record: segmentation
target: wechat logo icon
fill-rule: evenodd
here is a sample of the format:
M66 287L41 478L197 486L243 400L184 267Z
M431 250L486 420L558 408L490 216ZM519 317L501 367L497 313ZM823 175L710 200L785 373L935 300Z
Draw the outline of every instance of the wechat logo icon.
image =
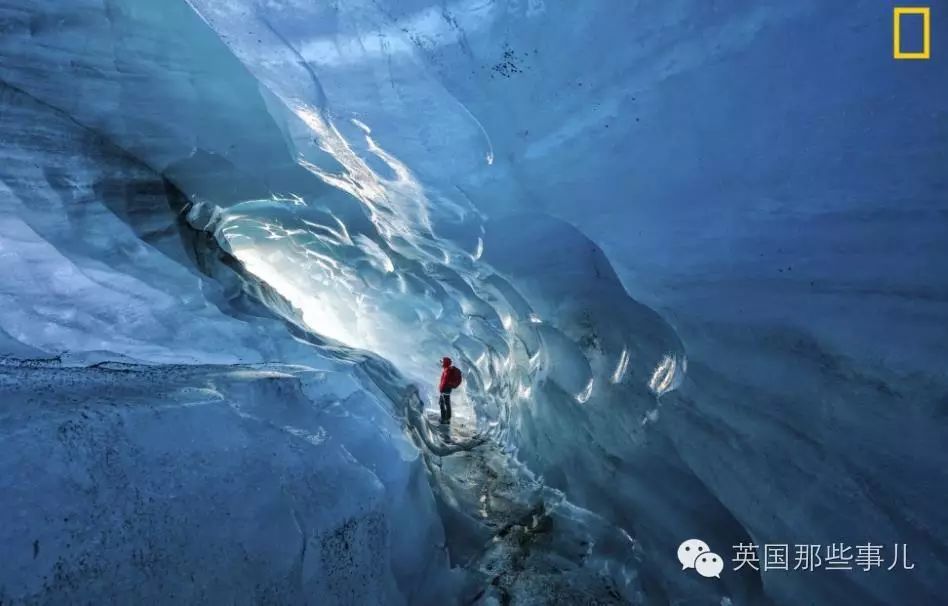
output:
M714 577L719 578L724 566L723 559L718 554L711 552L709 546L704 541L697 539L690 539L681 543L677 550L678 559L682 566L682 571L691 568L696 570L700 575L706 578Z

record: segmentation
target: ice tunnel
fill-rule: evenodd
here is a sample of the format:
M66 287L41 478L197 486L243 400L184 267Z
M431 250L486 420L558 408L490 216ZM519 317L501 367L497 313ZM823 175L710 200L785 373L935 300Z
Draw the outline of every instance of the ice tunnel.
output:
M538 0L0 0L0 604L881 604L942 604L948 551L948 375L948 76L940 42L948 31L937 7L929 16L933 54L927 62L892 60L893 7L863 0L558 2ZM443 355L463 371L451 425L438 422L437 381ZM718 576L683 568L679 547L699 545L725 560ZM801 570L794 547L840 550ZM766 568L773 548L784 546L786 567Z

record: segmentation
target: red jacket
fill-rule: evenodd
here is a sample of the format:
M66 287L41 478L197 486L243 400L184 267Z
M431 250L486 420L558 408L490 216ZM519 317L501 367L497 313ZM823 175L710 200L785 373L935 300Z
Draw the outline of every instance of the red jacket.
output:
M449 378L452 368L452 361L449 357L442 358L442 371L439 384L439 392L445 392L445 390L454 388L457 385L449 385Z
M450 366L443 369L440 377L439 388L439 392L445 392Z

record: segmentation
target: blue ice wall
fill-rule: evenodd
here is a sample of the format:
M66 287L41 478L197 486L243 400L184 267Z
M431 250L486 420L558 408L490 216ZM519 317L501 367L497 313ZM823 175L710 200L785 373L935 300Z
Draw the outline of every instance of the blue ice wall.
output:
M939 571L946 542L942 461L946 460L945 363L948 358L948 199L945 171L948 148L948 56L938 48L948 32L948 20L934 6L931 61L893 61L891 6L874 2L638 2L600 12L547 3L540 17L499 19L489 30L466 39L481 65L502 64L475 85L462 70L440 69L493 136L496 172L466 189L482 206L500 214L512 207L541 209L573 223L602 245L632 296L662 311L679 332L689 356L689 379L677 395L667 398L655 430L672 440L675 452L743 526L741 534L756 543L907 542L925 568ZM940 599L926 575L905 573L837 578L761 574L763 588L780 602L927 603ZM667 528L667 534L706 535L708 523L695 514L683 529ZM511 50L510 69L500 49Z
M460 63L463 49L437 49L432 64L469 107L481 103L498 159L489 176L514 195L483 195L478 202L498 212L513 206L547 210L576 224L603 245L636 298L663 307L683 305L725 321L786 320L816 330L836 345L888 366L938 368L937 356L945 356L945 333L935 328L946 283L939 273L946 256L944 235L946 107L945 59L936 42L948 28L936 12L932 22L935 51L931 61L892 60L892 8L872 2L763 2L713 3L630 3L609 11L583 11L549 4L534 18L508 16L466 39L476 58L466 61L474 74L444 60L445 53Z
M669 436L678 454L737 519L753 542L908 542L928 568L937 569L946 542L942 461L946 459L945 362L948 358L948 199L945 170L948 147L948 57L937 47L948 32L948 21L934 8L931 61L893 61L891 6L874 2L768 2L718 3L629 3L602 13L549 4L539 18L503 19L469 43L481 64L501 63L475 86L461 70L441 70L493 136L497 172L466 189L484 207L501 214L511 207L541 209L573 223L602 245L632 296L662 311L679 332L689 355L689 378L677 396L667 398L655 430ZM766 591L787 603L834 601L847 602L938 601L923 575L896 574L835 579L760 575ZM695 517L685 530L667 530L700 535L707 524ZM508 64L499 49L511 49Z

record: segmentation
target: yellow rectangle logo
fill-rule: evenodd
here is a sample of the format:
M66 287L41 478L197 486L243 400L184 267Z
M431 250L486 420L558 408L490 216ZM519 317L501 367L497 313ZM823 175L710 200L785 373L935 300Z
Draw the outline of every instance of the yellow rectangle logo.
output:
M930 59L931 53L931 11L930 7L894 7L894 43L893 50L895 59L904 60L910 59L923 60ZM923 48L921 52L903 52L901 46L901 17L904 15L921 15L923 20Z

